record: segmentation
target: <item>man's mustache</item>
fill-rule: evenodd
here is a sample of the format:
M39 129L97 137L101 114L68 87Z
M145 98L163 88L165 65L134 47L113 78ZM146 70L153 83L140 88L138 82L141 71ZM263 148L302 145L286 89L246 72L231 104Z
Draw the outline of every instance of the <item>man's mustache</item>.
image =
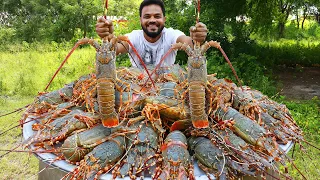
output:
M155 25L159 26L159 24L155 22L149 22L148 25Z

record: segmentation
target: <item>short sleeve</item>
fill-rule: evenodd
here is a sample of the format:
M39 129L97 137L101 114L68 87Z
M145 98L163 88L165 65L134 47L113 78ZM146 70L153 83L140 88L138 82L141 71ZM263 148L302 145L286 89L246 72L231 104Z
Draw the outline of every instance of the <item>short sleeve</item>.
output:
M133 44L136 48L138 45L137 41L138 43L140 40L139 41L141 30L134 30L130 33L124 35L127 36L130 42L133 43ZM132 48L133 47L129 46L129 52L132 52Z
M176 43L177 39L182 35L186 35L181 31L176 29L171 28L167 28L166 31L166 37L167 35L166 39L169 40L167 39L173 40L169 43L172 44Z

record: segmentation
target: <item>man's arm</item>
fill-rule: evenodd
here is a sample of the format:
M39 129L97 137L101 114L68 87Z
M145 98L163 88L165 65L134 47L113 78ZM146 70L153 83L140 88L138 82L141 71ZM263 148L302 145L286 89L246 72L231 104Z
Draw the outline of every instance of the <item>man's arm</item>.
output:
M177 38L176 43L182 43L185 44L183 43L190 45L190 47L194 47L193 46L192 38L188 36L184 35L182 35Z
M96 31L97 33L102 39L106 37L109 39L111 39L113 36L114 28L113 24L111 20L106 20L105 18L101 17L100 17L97 22L96 27ZM124 42L122 43L118 43L116 44L117 48L116 52L117 56L119 54L124 54L128 52L127 49L129 50L129 46L128 43Z

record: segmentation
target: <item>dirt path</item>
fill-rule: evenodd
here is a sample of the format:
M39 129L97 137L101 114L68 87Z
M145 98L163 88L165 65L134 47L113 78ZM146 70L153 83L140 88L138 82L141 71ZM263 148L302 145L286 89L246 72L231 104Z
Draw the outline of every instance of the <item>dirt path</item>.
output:
M300 67L296 68L288 67L281 67L276 74L280 83L283 85L280 90L280 94L285 96L289 99L304 100L309 100L316 96L320 99L320 67Z

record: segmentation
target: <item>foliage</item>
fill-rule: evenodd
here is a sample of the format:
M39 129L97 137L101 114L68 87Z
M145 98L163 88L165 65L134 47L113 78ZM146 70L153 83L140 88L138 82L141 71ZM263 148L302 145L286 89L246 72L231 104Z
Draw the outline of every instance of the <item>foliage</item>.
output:
M320 120L319 122L320 114L320 99L317 97L315 97L311 100L306 102L304 101L289 101L285 99L283 101L290 110L298 125L303 129L304 129L304 133L311 138L319 143L320 143L320 137L315 135L320 133Z
M9 24L15 29L17 37L16 38L22 41L32 42L35 41L53 41L60 42L65 40L67 41L84 37L96 37L95 26L98 16L103 14L104 1L100 0L33 0L29 1L23 0L17 0L13 2L8 0L3 0L5 1L1 7L1 12L9 13L9 16L16 18L11 18ZM137 12L140 0L125 0L115 1L113 0L109 2L109 10L108 15L117 16L123 16L128 17L138 13Z
M306 66L318 65L320 62L318 56L320 52L320 46L319 41L313 42L306 40L297 41L295 40L282 39L278 41L262 42L257 46L255 47L255 51L256 55L260 62L268 67L274 67L277 65L281 65L294 66L298 64Z
M131 17L134 15L139 14L139 6L142 1L143 0L111 0L107 3L109 3L108 10L108 15L114 16L118 16Z
M0 44L4 44L3 45L6 43L12 42L13 41L13 37L15 34L15 30L11 28L1 28L0 31Z
M264 94L271 95L275 94L276 90L275 85L271 78L265 75L265 67L258 62L256 57L250 55L244 54L240 54L237 58L233 59L232 64L237 74L241 81L241 84L252 87L252 88L257 89L263 92ZM239 85L231 69L227 63L221 55L216 52L212 52L208 57L208 73L210 74L217 73L217 78L225 78L230 79L234 82Z

